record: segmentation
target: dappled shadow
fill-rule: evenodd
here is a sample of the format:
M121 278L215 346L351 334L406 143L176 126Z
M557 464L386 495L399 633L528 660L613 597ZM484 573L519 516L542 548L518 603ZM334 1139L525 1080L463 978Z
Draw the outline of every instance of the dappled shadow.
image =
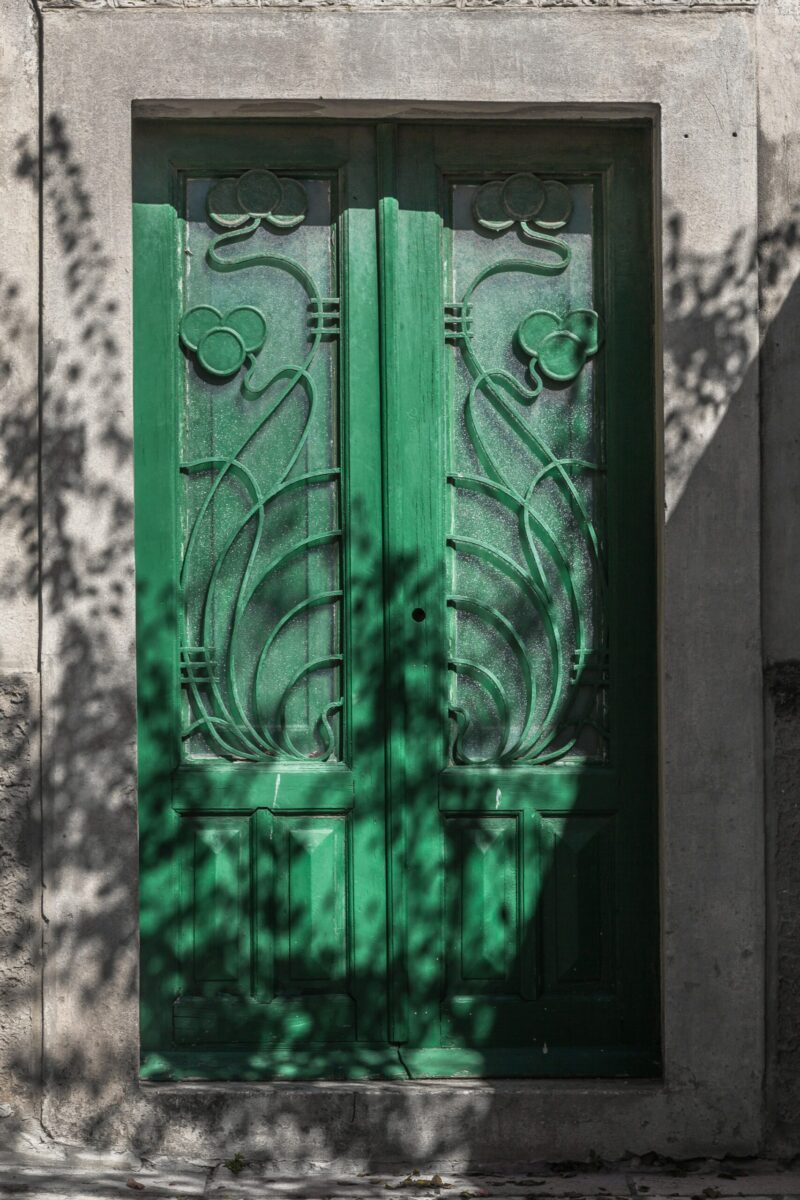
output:
M44 1124L59 1138L154 1152L200 1146L241 1148L246 1155L267 1159L284 1138L289 1159L406 1164L411 1144L425 1144L425 1159L480 1165L487 1143L511 1161L520 1158L513 1117L520 1095L511 1084L454 1089L446 1100L453 1118L447 1129L424 1128L426 1086L401 1081L385 1088L304 1084L242 1088L234 1095L210 1086L138 1086L135 771L132 621L132 440L123 415L127 406L115 326L119 300L108 292L105 253L94 231L92 201L61 119L50 117L41 159L28 144L21 144L17 172L37 187L38 170L59 240L61 288L68 299L61 340L48 345L43 362L40 435L35 397L4 411L0 427L11 483L0 500L0 521L17 532L23 552L18 575L1 586L41 595L45 611L43 655L47 699L44 734L46 1024L44 1042ZM686 253L680 216L670 222L666 319L672 328L666 421L668 497L676 506L750 361L746 288L757 250L743 234L719 261ZM173 670L158 651L175 598L168 592L140 598L148 617L138 628L138 702L160 747L148 788L169 807L177 747L165 699L174 687ZM383 751L385 709L403 709L406 661L419 657L419 632L408 621L396 631L387 668L381 629L368 630L362 660L363 752ZM441 580L421 576L412 557L385 561L379 547L362 546L366 579L388 599L441 588ZM404 986L409 952L403 944L387 962L382 944L376 959L360 965L359 999L362 1006L385 994L387 975ZM144 854L148 869L173 882L177 822L165 819L161 831L151 822ZM177 979L173 933L159 926L147 932L148 957L142 968L156 981ZM524 931L502 948L504 978L516 989L531 967ZM408 885L436 911L442 908L439 887L418 854ZM193 926L195 958L231 947L230 930L210 923L206 931ZM359 853L382 861L386 843L382 811L374 811ZM253 937L254 918L234 886L226 922L236 922L237 939ZM464 790L463 809L486 821L500 820L486 805L486 781ZM2 322L28 338L12 281L2 281L7 300ZM415 710L415 727L442 727L442 697L432 691L429 710ZM414 779L413 766L404 783L413 802L435 803L428 777ZM402 833L390 820L392 842L414 837L430 814L412 812ZM31 506L28 484L38 473L40 452L44 485L40 525ZM482 1035L487 1046L501 1038L505 1016L501 1009L486 1016ZM250 831L248 812L232 791L225 820ZM437 1017L439 976L424 981L419 997ZM411 959L418 973L428 950L424 921ZM781 273L781 237L763 244L773 270ZM307 1041L307 1025L293 1035L289 1019L283 1044L288 1050ZM88 429L83 410L87 393L103 400ZM378 927L385 918L382 897L365 917ZM332 893L316 898L322 912L333 912L339 899ZM389 1022L383 1010L357 1017L374 1027ZM255 1079L264 1070L258 1063L236 1071L238 1079ZM268 839L260 869L268 871L276 845ZM21 931L1 931L0 956ZM87 1028L83 1014L103 1013L99 1028ZM578 812L584 797L580 778L571 805ZM293 921L300 926L312 916L294 908ZM11 1003L30 1006L36 995L18 995ZM34 715L25 712L23 725L37 733ZM330 938L320 940L332 971ZM27 738L19 742L19 761L27 754ZM550 887L544 865L540 889Z
M169 511L169 472L177 472L178 451L147 441L169 394L163 359L147 371L142 403L141 546L159 546L159 558L139 557L140 653L143 926L145 1068L149 1079L359 1078L460 1075L467 1078L591 1073L597 1045L610 1045L608 1073L650 1073L658 1067L650 1044L645 1066L610 1057L633 1041L621 1013L610 847L614 796L599 804L579 760L543 800L542 842L523 780L474 768L439 786L448 749L443 558L404 532L405 550L381 547L380 525L353 481L376 468L349 454L346 616L352 697L344 703L353 738L351 773L309 761L335 747L330 732L306 756L293 753L285 724L259 712L259 670L237 695L224 652L251 608L261 616L264 646L305 591L289 573L276 600L266 584L294 559L298 530L327 542L339 535L300 510L287 529L274 514L296 462L295 481L336 483L336 464L293 456L305 442L327 451L331 439L307 433L280 387L263 397L252 382L257 369L239 352L225 376L245 369L242 408L237 389L206 391L219 325L204 333L193 324L203 314L224 321L232 345L241 302L263 305L266 326L290 310L278 281L251 295L237 273L232 296L219 278L195 282L205 261L224 274L266 266L271 234L226 209L218 225L244 225L235 236L209 226L223 182L200 197L183 251L190 264L180 326L189 379L182 488L187 503L186 546L203 546L203 561L185 551L180 603L188 610L182 648L160 633L177 607L175 583L151 593L167 559L179 559ZM383 1103L391 1123L371 1142L373 1159L397 1159L407 1126L418 1124L420 1096L406 1086ZM158 224L169 200L142 167L147 199L136 216L154 263L167 259L172 244L158 241ZM303 1114L326 1104L336 1113L342 1094L301 1088L259 1093L271 1112ZM522 645L533 645L541 614L514 596L494 623ZM492 1085L485 1085L478 1106L467 1092L451 1098L466 1120L500 1123L507 1100L494 1107ZM168 301L148 310L149 349L169 329L162 354L171 356L179 335ZM310 414L325 385L302 368L284 366L272 381L302 380ZM388 715L392 759L387 946L387 840L383 798ZM553 520L579 525L580 495L563 478L552 483L570 497ZM363 1156L367 1130L351 1120L341 1134L343 1154ZM467 1153L473 1136L442 1130L433 1153ZM178 653L187 703L171 720L167 710ZM562 586L569 571L548 537L556 585L542 579L541 588ZM500 474L495 481L520 522L524 503ZM300 638L299 660L336 658L337 643L309 651ZM329 563L320 595L339 600L339 580ZM191 761L179 764L175 724L185 725ZM557 937L561 903L570 908L569 945ZM512 428L521 421L497 393L491 402ZM582 678L569 646L557 671ZM176 1106L191 1092L150 1092ZM528 433L538 467L550 453ZM571 845L569 819L576 812L584 824ZM384 607L391 612L387 659L382 626ZM231 1104L219 1091L203 1090L207 1103ZM296 283L308 268L295 262L289 272ZM237 1131L253 1118L234 1109ZM183 862L179 894L174 883L178 855ZM216 310L201 306L213 286ZM361 454L378 458L377 442ZM341 1137L330 1124L320 1136ZM223 258L232 240L238 257Z
M667 512L675 508L701 455L713 436L754 357L753 332L754 283L756 264L756 244L750 231L741 230L722 255L703 255L686 249L684 242L684 223L680 213L673 213L665 224L667 239L664 256L665 324L669 331L665 353L665 495Z
M686 249L683 217L676 211L667 219L664 253L664 322L669 331L665 353L665 479L666 505L668 513L677 505L692 473L740 389L747 372L753 368L757 355L754 321L758 282L758 309L763 329L779 319L788 336L791 322L785 295L786 279L792 279L800 234L800 205L796 205L783 222L756 238L751 230L740 229L722 254L703 254ZM776 324L767 342L787 345Z
M27 709L19 722L18 757L22 762L41 733L43 742L44 892L44 1007L42 1122L55 1138L111 1146L130 1145L151 1152L170 1146L174 1122L207 1144L279 1145L259 1132L259 1109L272 1126L287 1130L287 1156L405 1162L409 1132L419 1120L419 1095L356 1096L317 1085L253 1092L238 1101L220 1093L138 1088L135 832L135 769L131 631L132 581L131 436L122 416L126 408L117 336L118 300L107 291L107 258L96 234L92 201L62 121L55 114L47 120L41 158L28 143L20 144L17 175L39 187L57 239L59 258L46 263L44 287L50 338L42 366L40 411L34 395L4 409L1 432L9 471L0 517L17 536L22 551L20 574L3 585L41 598L43 610L42 665L46 699L44 728ZM401 710L404 663L419 651L419 630L408 623L395 638L388 674L384 668L382 630L363 631L361 751L383 746L386 696ZM139 704L154 737L163 741L161 761L174 762L174 730L165 721L173 672L159 651L171 596L143 598L139 639ZM376 959L360 964L358 1024L384 1031L389 1014L367 1011L371 1004L383 1005L387 974L396 981L406 975L405 961L387 961L380 945ZM414 558L385 563L378 547L363 545L365 580L390 596L398 590L428 589L431 582L416 577ZM464 1122L457 1153L465 1161L478 1157L476 1124L487 1120L487 1092L476 1102L467 1092L453 1101ZM174 875L175 828L165 817L162 835L150 825L145 861ZM5 283L7 340L35 349L36 331L15 308L15 284ZM157 942L168 930L148 934L145 974L174 976L172 937L160 957ZM382 860L386 848L383 809L374 805L369 834L361 833L361 858ZM522 973L515 934L503 949L505 974L513 989ZM36 976L8 998L18 1013L38 1002ZM216 952L213 919L209 930L195 929L194 959ZM431 1159L453 1153L452 1131L429 1137ZM30 488L42 465L42 513L31 507ZM171 765L168 775L146 781L154 794L172 794ZM377 1102L386 1112L380 1141L371 1141ZM370 921L378 930L385 922L384 900L376 897ZM429 781L405 777L409 795L421 786L435 807ZM441 720L440 696L430 714L416 709L415 721ZM11 793L30 784L26 771L6 781ZM421 897L429 889L424 860L414 883ZM425 929L411 948L418 961L427 955ZM288 1050L304 1041L288 1024L283 1041ZM84 412L87 394L101 400L89 423ZM336 908L338 896L317 897L322 912ZM24 940L31 932L18 922L7 936ZM68 308L54 321L47 308L65 301ZM15 696L7 687L4 698L13 722ZM321 1054L315 1073L331 1069L329 1056ZM294 905L293 925L311 919ZM396 1052L390 1049L399 1078L406 1073ZM20 1072L32 1069L28 1059L15 1064ZM269 873L270 849L260 867ZM352 597L356 619L361 600Z
M769 882L773 915L772 959L775 974L770 993L770 1030L774 1040L774 1057L769 1063L768 1096L778 1135L785 1145L796 1148L800 1107L800 861L797 850L800 839L800 662L786 656L796 644L797 600L800 577L797 476L800 435L797 383L800 361L800 202L794 204L786 220L763 236L761 248L762 276L761 313L763 336L760 367L763 399L762 426L764 464L763 593L766 666L766 719Z
M59 116L47 120L41 158L26 138L20 143L16 171L37 193L41 176L43 199L56 228L59 255L53 266L51 296L61 291L67 305L43 354L40 406L34 394L11 394L0 419L6 481L0 511L7 532L19 542L18 575L3 579L5 591L21 589L40 600L45 618L41 651L46 699L44 732L32 712L24 735L27 749L42 742L43 847L29 856L30 870L41 852L44 857L43 927L47 1029L61 978L77 959L91 964L80 994L71 997L77 1016L112 978L128 997L136 994L135 927L130 885L117 876L110 847L118 837L135 847L135 818L131 812L111 830L100 819L122 815L136 775L132 736L135 725L132 679L115 671L121 656L130 663L133 649L124 642L130 631L132 528L132 505L124 471L131 468L132 442L122 423L120 351L111 329L118 305L106 286L107 262L94 230L92 203ZM50 1046L44 1038L45 1088L60 1080L70 1086L89 1077L90 1039L81 1050ZM36 354L38 326L18 307L15 285L7 283L2 325L7 353ZM25 980L29 995L14 997L18 1012L39 1010L39 972ZM83 406L88 389L103 399L89 431ZM35 501L40 462L43 482L41 510L37 515ZM26 779L32 796L39 794L35 768ZM27 820L29 829L39 831L31 808ZM30 1058L20 1064L20 1070L33 1071ZM5 1122L3 1134L13 1134L13 1122ZM4 371L13 386L13 370Z

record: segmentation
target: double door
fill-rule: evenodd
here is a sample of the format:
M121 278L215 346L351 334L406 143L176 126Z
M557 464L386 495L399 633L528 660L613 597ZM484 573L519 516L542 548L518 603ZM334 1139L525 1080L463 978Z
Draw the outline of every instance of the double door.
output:
M328 1078L654 1074L658 1069L657 795L652 247L648 132L643 126L196 124L140 122L135 138L135 400L143 1075L152 1078Z

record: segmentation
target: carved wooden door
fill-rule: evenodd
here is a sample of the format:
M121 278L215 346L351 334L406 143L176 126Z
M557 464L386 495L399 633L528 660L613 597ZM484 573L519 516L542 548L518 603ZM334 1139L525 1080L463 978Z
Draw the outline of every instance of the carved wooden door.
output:
M658 1045L656 855L657 740L654 605L654 471L651 218L645 132L640 129L510 126L486 131L403 127L396 136L396 220L388 253L396 264L387 325L397 331L388 412L389 477L404 484L389 493L390 556L415 566L402 574L392 626L401 642L402 702L391 709L405 753L393 757L393 866L405 889L401 960L408 963L407 987L393 993L395 1032L411 1075L648 1074L656 1069ZM404 618L415 608L426 618L415 626Z
M656 792L652 296L646 131L512 125L480 132L442 126L192 125L141 123L137 131L135 195L136 452L143 1073L150 1078L334 1078L479 1075L651 1074L657 1067Z

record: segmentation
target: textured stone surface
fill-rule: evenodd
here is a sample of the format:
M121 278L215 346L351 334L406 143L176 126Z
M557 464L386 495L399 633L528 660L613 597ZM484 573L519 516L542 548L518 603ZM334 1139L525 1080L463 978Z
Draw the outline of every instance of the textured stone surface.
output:
M312 1170L292 1175L273 1170L268 1165L230 1158L237 1168L234 1173L224 1162L203 1163L101 1158L67 1152L57 1156L0 1157L0 1195L22 1195L31 1200L106 1200L141 1195L143 1200L330 1200L385 1200L388 1192L428 1200L496 1198L502 1200L583 1200L586 1196L606 1200L654 1200L691 1196L695 1200L735 1200L800 1196L800 1177L797 1172L770 1170L767 1163L745 1168L723 1164L692 1164L690 1169L633 1170L630 1162L607 1168L553 1170L540 1163L516 1174L460 1175L441 1169L423 1172L410 1167L402 1173L334 1174Z
M58 1138L165 1153L220 1156L234 1148L290 1169L313 1161L367 1169L377 1163L455 1168L653 1150L668 1153L754 1152L760 1142L762 1109L763 917L758 541L759 532L756 284L751 241L756 219L754 19L751 13L661 14L652 21L619 12L460 12L439 9L422 12L298 13L148 11L45 14L45 212L44 313L47 356L44 453L51 493L44 519L45 873L45 1126ZM144 102L161 110L316 116L374 114L529 117L594 105L593 114L660 114L660 185L664 198L666 402L687 436L665 446L670 505L662 530L665 589L664 938L666 1082L562 1081L264 1086L137 1086L136 868L131 564L130 105ZM93 283L77 294L70 286L76 259L88 262Z
M772 885L772 960L774 964L771 1013L772 1020L770 1094L773 1127L772 1136L784 1150L797 1148L800 1123L800 852L800 661L772 664L767 671L767 716L772 753L769 759L769 793L773 854L771 863Z
M36 746L36 676L1 674L0 679L0 1014L0 1104L4 1105L0 1119L0 1146L34 1110L37 1073L36 1050L40 1003L39 943L40 933L38 915L35 911L39 828L32 811L34 753Z
M162 1164L157 1167L129 1156L97 1158L66 1151L36 1155L0 1156L0 1196L22 1196L32 1200L129 1200L138 1195L145 1200L198 1200L206 1194L210 1168L201 1164L177 1163Z
M757 7L759 0L40 0L42 9L79 9L83 11L100 11L104 9L232 9L243 8L364 9L379 10L436 8L483 9L613 7L654 10L711 9L720 10Z
M3 8L0 42L0 163L0 210L3 229L0 250L0 1147L15 1140L37 1110L41 1010L40 828L37 818L38 726L38 512L38 253L38 201L27 180L16 171L19 140L36 134L38 122L38 77L37 26L32 8L23 0L10 0Z
M0 44L0 155L0 203L2 234L0 241L0 607L0 671L36 670L38 632L37 571L38 406L37 401L39 314L39 256L38 203L27 179L17 170L19 141L36 136L38 124L38 55L37 24L32 6L24 0L9 0L3 5Z
M766 663L767 826L768 834L770 951L769 955L768 1060L769 1125L774 1143L787 1153L800 1150L800 623L797 604L800 593L800 404L800 124L800 3L796 0L772 0L759 12L759 259L762 336L761 375L764 496L763 557L764 650Z
M155 1151L223 1155L240 1147L276 1162L466 1166L542 1153L554 1158L657 1148L671 1154L754 1150L761 1136L763 893L759 628L758 451L754 263L761 269L765 644L767 654L771 881L770 1105L782 1147L800 1148L800 717L798 711L800 519L798 361L800 10L797 0L763 0L757 15L708 0L617 0L597 5L541 0L432 0L413 15L381 0L46 0L44 146L36 144L36 22L24 0L4 8L0 60L3 211L14 213L14 233L0 248L2 477L0 481L0 558L4 613L0 634L0 871L0 1102L27 1113L38 1074L38 943L47 941L44 1124L55 1137ZM384 113L468 116L481 103L518 118L594 104L593 112L659 112L663 196L665 403L665 734L664 881L666 1086L611 1083L178 1088L137 1086L135 780L132 651L130 399L129 124L132 101L175 112L280 112L322 117ZM45 759L44 924L38 924L36 794L37 513L37 185L41 170L45 189L47 354L43 369ZM634 1194L695 1195L692 1183L629 1182ZM565 8L585 11L452 13L452 7ZM374 11L297 14L289 8L363 8ZM702 10L628 19L632 10ZM758 135L759 228L756 240L756 131ZM221 1200L229 1180L217 1172L211 1180Z

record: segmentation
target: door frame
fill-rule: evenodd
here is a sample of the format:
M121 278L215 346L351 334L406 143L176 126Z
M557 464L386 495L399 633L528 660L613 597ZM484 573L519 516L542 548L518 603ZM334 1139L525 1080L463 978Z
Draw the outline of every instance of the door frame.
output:
M77 186L93 201L80 242L101 268L99 311L110 352L87 348L55 206L42 207L42 326L49 388L42 414L42 498L77 533L72 560L81 592L73 605L46 589L42 598L43 894L47 924L43 952L43 1110L53 1134L74 1142L108 1130L121 1146L132 1128L153 1152L227 1155L231 1127L249 1128L252 1156L308 1161L308 1127L319 1162L432 1161L429 1129L438 1130L438 1154L466 1166L535 1158L584 1160L602 1144L612 1156L638 1145L672 1156L758 1151L763 1122L765 926L759 535L758 337L756 276L750 265L731 284L743 354L731 367L725 405L706 425L679 365L713 343L708 316L675 305L675 288L705 277L712 261L757 227L757 122L754 17L746 2L714 11L506 9L501 14L440 8L424 11L174 11L157 3L138 9L43 9L43 153L53 195L70 197ZM241 116L244 103L250 116L332 119L357 115L467 119L574 116L589 123L643 115L652 123L660 304L656 319L658 422L665 435L659 493L663 809L662 850L665 1075L662 1083L437 1085L300 1089L288 1112L272 1091L138 1084L136 787L131 435L131 123L132 117ZM98 552L109 553L124 590L96 623L92 567ZM86 438L81 479L64 481L63 448L77 424ZM61 579L61 541L50 531L41 546L44 579ZM72 360L104 367L70 386L63 371ZM16 211L22 189L36 212L28 177L5 180ZM360 1139L344 1147L340 1134L356 1103ZM91 754L74 732L96 727ZM99 698L114 721L96 730ZM87 523L87 495L105 497ZM35 276L35 240L8 246L31 254ZM684 428L691 439L682 449L673 436ZM67 140L53 141L54 114ZM89 648L76 674L76 646ZM89 927L91 947L76 940Z

